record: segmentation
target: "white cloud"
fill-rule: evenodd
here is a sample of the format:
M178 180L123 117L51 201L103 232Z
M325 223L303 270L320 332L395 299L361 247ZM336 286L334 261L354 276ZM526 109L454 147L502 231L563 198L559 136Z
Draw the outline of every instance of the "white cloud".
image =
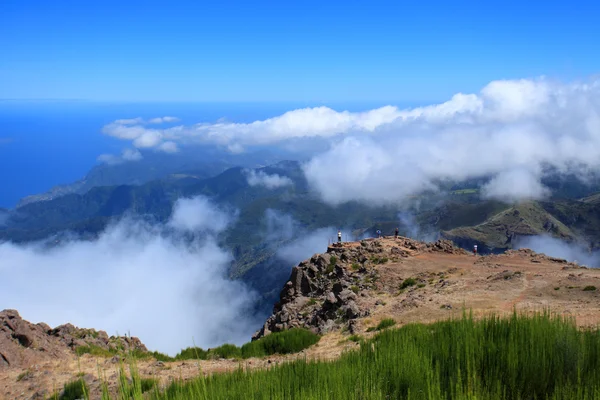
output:
M176 143L171 141L166 141L168 142L164 142L158 146L158 149L166 153L176 153L179 151L178 147Z
M524 169L516 169L501 172L482 187L482 195L486 198L492 198L502 200L508 202L513 202L528 199L542 199L550 195L550 191L542 185L540 181L541 177L540 174Z
M164 117L153 118L149 120L148 119L148 123L153 124L159 124L166 123L175 122L179 121L179 119L175 117L166 116Z
M132 125L141 124L145 121L143 119L138 117L139 118L125 119L119 119L114 122L115 124L124 125Z
M193 232L206 231L214 233L222 232L230 224L235 213L225 211L215 206L205 197L201 196L191 198L187 198L179 199L175 204L169 225L174 228L184 231Z
M600 255L596 252L592 252L587 248L580 244L576 243L567 243L559 239L547 236L531 236L519 238L516 244L515 248L528 248L533 250L538 253L542 253L552 257L560 258L583 265L596 268L600 267Z
M252 169L246 171L246 175L247 181L250 186L264 186L269 189L274 189L282 187L294 185L291 179L287 177L276 174L268 174L263 171L257 171Z
M130 161L138 161L142 159L142 155L141 154L138 150L132 149L126 149L122 152L122 156L123 160Z
M97 161L111 165L115 165L120 164L124 162L131 161L138 161L143 158L142 154L136 149L126 149L122 151L121 155L106 154L102 154L97 157Z
M423 189L434 187L436 181L491 176L497 177L486 189L489 196L497 195L504 198L539 197L546 193L539 180L545 167L552 167L560 172L579 173L600 168L600 80L565 84L541 78L532 79L492 81L476 94L458 93L445 103L409 109L388 106L362 112L336 111L326 107L298 109L273 118L247 123L239 123L223 121L156 130L114 123L104 128L107 133L125 140L156 148L167 140L181 146L193 143L214 143L237 153L253 145L284 145L291 140L326 139L332 141L330 150L316 156L305 167L306 176L311 186L319 191L324 199L333 204L354 200L378 203L398 201ZM507 184L512 178L519 178L518 186L506 195L493 189ZM138 140L145 132L159 132L150 136L155 140Z
M174 354L184 347L193 345L192 336L198 346L211 347L227 342L240 343L248 341L260 322L253 320L251 308L256 296L241 283L229 280L226 273L232 257L218 246L211 233L224 228L224 223L198 222L193 229L208 228L204 236L198 237L191 243L178 238L177 232L168 234L164 227L157 225L152 226L135 219L124 219L102 232L98 239L91 241L72 240L50 249L37 245L19 245L0 242L0 281L2 285L0 300L1 307L18 309L24 318L34 322L44 321L53 326L69 322L78 326L105 330L110 334L124 334L128 332L139 337L149 348ZM177 225L182 213L206 213L207 217L226 218L207 201L199 198L180 202L180 207L174 211L172 227Z

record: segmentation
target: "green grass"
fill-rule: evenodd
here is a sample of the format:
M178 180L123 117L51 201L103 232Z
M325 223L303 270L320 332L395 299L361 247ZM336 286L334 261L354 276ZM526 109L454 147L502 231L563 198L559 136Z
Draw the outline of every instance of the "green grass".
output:
M364 339L360 336L355 334L353 335L352 335L347 339L350 341L358 343L362 341Z
M241 356L241 349L233 344L224 344L216 348L208 350L207 358L213 359L217 359L221 358L225 359L240 358Z
M359 350L345 353L337 360L332 362L300 360L275 366L267 370L244 371L200 377L190 382L175 381L163 392L153 395L155 400L210 399L395 399L501 400L535 399L544 400L573 399L590 400L600 398L600 335L598 331L579 331L573 320L547 314L540 314L530 317L514 314L512 318L492 317L477 321L468 316L458 320L439 322L431 325L413 324L397 329L387 330L361 345Z
M385 319L384 319L377 325L376 330L381 330L394 326L396 323L397 322L393 319L389 318Z
M472 188L474 189L466 189L454 190L449 193L456 195L467 194L474 194L480 192L478 191L480 190Z
M400 290L406 289L407 288L411 286L413 286L417 284L417 281L413 278L407 278L402 282L400 286Z
M260 357L276 354L287 354L299 352L317 343L321 337L307 330L298 328L285 331L274 333L252 342L247 343L241 347L241 352L242 358Z
M384 264L388 262L390 260L386 257L371 256L371 262L373 262L375 264Z
M29 369L24 371L18 375L16 381L19 382L25 378L26 377L32 374L30 370Z
M79 379L65 384L63 390L62 394L56 394L50 399L65 400L89 399L89 391L87 385L83 379Z
M150 378L144 378L140 380L141 392L143 393L147 392L158 386L158 379Z
M94 345L87 345L85 346L79 346L75 349L76 355L80 356L84 354L90 354L96 356L107 357L111 357L117 354L117 350L107 350L101 347Z
M584 287L583 291L595 291L598 289L594 286L591 285L589 286Z

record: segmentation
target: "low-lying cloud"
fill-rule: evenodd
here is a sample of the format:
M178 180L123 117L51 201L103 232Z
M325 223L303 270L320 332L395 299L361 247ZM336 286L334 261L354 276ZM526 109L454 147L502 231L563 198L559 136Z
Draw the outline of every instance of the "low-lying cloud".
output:
M50 249L40 244L32 245L0 244L0 281L2 285L0 300L1 308L14 308L20 311L23 317L34 322L44 321L54 326L69 322L79 326L105 330L110 334L124 334L128 332L139 337L149 348L173 354L195 342L199 346L210 347L229 342L240 344L249 340L258 324L253 321L251 310L255 296L244 284L227 279L227 270L232 256L218 245L214 235L227 227L228 217L204 198L180 200L175 207L172 219L167 225L151 225L138 219L126 218L107 228L95 241L70 240ZM189 233L196 238L190 242ZM184 238L179 228L187 233ZM192 221L183 222L187 217Z
M532 236L530 237L523 237L518 240L516 244L516 248L527 248L533 250L538 253L542 253L552 257L560 258L583 265L596 268L600 267L600 255L596 252L592 252L587 248L581 244L575 243L567 243L559 239L547 236Z
M140 161L143 157L139 150L135 149L126 149L122 151L121 155L105 154L98 156L97 161L111 165L115 165L130 161Z
M319 107L294 110L272 118L246 123L220 121L189 126L181 125L160 129L139 124L114 122L103 129L106 134L131 142L135 147L159 149L166 143L182 146L197 143L211 143L239 153L249 146L276 145L284 146L291 140L330 140L330 149L315 155L303 168L310 185L331 205L354 200L377 204L400 202L424 190L435 190L440 181L461 181L466 179L488 177L492 178L484 190L484 196L510 201L525 199L541 199L549 193L540 182L549 168L558 173L573 174L583 179L588 172L600 169L600 80L564 84L541 78L493 81L475 94L458 93L445 103L406 109L388 106L362 112L336 111L327 107Z
M290 178L276 174L268 174L263 171L259 170L250 169L250 170L245 171L247 181L250 186L263 186L269 189L274 189L287 186L291 186L294 184Z
M265 240L269 243L273 243L284 244L277 248L276 255L280 260L284 261L290 265L295 265L317 253L324 253L330 243L337 241L337 236L338 228L332 227L325 227L314 229L309 229L302 227L300 223L289 214L277 210L266 209L264 218L267 228L265 236ZM341 229L342 233L342 240L347 241L355 240L352 233L345 229Z

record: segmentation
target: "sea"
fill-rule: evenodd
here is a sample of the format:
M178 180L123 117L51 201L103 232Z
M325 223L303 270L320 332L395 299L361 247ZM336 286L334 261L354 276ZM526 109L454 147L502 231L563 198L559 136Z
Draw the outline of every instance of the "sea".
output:
M141 117L147 119L165 116L173 116L180 119L179 124L189 125L202 122L214 122L222 118L234 122L250 122L277 116L294 109L325 105L339 111L363 111L389 104L389 102L354 103L260 102L237 103L233 102L217 103L103 102L72 100L0 100L0 207L13 208L22 197L44 192L57 185L71 183L83 177L97 162L97 157L104 153L118 154L131 144L105 135L101 131L103 126L117 119ZM411 106L405 102L402 107Z

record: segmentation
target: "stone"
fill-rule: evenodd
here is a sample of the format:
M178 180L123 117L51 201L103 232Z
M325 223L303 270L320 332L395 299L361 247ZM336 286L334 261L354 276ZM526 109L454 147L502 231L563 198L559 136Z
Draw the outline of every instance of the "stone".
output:
M350 302L342 307L342 309L344 312L345 316L349 319L354 319L359 317L360 315L360 309L357 304L353 301L350 301Z

